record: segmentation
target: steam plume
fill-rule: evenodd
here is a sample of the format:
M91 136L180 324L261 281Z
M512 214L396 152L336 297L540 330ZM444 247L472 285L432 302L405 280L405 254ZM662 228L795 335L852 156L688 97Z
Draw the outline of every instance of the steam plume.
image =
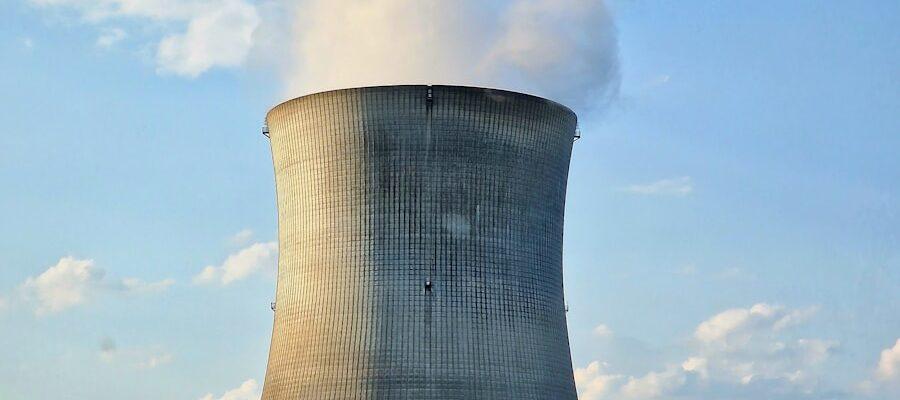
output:
M617 44L614 25L609 11L602 0L515 0L502 2L419 0L307 0L292 8L291 61L283 73L288 97L337 88L393 84L450 84L484 86L522 91L548 97L579 108L602 105L616 93L618 86Z

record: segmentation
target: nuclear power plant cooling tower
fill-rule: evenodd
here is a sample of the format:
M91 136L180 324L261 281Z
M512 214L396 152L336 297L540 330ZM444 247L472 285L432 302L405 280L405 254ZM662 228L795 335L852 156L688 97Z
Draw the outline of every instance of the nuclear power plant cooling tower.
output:
M292 99L273 108L266 117L276 176L280 250L274 328L262 400L349 399L576 399L566 322L562 269L563 222L568 168L577 118L570 109L542 98L506 91L454 86L386 86L329 91Z

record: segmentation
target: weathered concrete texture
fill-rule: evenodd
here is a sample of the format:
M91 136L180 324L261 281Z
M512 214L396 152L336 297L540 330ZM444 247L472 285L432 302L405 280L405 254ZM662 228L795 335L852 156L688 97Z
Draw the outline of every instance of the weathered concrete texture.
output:
M342 399L576 399L565 317L561 263L565 191L576 117L569 109L540 98L511 92L463 87L393 86L341 90L308 95L279 105L267 115L277 183L280 252L275 323L263 400Z

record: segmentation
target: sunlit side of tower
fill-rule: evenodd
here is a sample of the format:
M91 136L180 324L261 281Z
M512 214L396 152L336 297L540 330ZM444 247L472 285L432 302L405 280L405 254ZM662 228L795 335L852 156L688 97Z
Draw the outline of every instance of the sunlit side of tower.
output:
M278 105L267 116L277 187L280 252L274 328L263 400L343 399L576 399L566 324L562 272L563 219L568 169L577 117L566 107L534 96L480 88L441 86L388 86L331 91L304 96Z

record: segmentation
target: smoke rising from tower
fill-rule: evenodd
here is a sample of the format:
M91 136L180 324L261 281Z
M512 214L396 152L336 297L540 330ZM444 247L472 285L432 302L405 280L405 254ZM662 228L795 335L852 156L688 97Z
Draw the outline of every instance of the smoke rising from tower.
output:
M417 0L308 0L286 8L291 19L278 26L290 26L289 42L279 44L269 49L283 59L286 50L292 59L283 71L286 98L327 90L350 87L398 84L448 84L492 87L525 92L550 98L582 110L603 106L618 92L618 69L616 31L610 12L603 0L515 0L502 2Z

